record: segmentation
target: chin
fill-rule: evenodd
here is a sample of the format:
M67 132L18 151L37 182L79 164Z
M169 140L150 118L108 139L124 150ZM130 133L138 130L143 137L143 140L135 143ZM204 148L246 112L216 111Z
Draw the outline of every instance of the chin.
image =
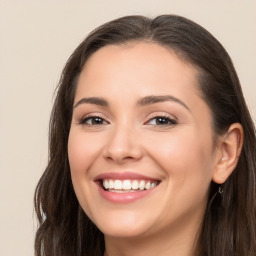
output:
M146 230L140 227L135 227L131 228L130 226L122 226L122 228L119 224L119 226L109 226L109 225L105 227L102 227L101 231L105 236L121 238L131 238L138 237L144 234Z
M110 217L105 215L104 218L94 222L104 235L114 237L136 237L142 235L147 232L150 228L149 224L153 221L143 217L145 218L140 218L140 217L130 213L126 214L122 213L123 214L114 214Z

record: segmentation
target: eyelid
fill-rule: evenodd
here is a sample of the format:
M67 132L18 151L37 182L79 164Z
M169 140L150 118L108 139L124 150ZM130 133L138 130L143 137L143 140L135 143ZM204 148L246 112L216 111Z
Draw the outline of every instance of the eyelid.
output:
M178 118L177 118L174 116L168 113L164 112L153 112L155 113L151 113L147 118L147 121L143 124L147 124L148 123L155 118L163 118L168 119L170 120L172 124L168 124L170 125L174 125L178 123ZM154 126L153 124L152 126ZM160 126L159 124L158 126ZM164 126L163 124L162 126Z
M88 124L84 123L87 122L85 121L91 118L99 118L106 122L107 124L111 123L107 120L109 118L104 117L103 114L99 113L90 113L88 114L87 114L78 119L78 124L92 126L96 126L92 124ZM103 125L107 125L105 124L100 124Z

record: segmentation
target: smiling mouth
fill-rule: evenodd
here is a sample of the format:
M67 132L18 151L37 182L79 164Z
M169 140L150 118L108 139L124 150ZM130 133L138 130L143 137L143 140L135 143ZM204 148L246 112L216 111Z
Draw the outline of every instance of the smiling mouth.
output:
M124 180L114 179L102 179L101 182L102 187L105 191L117 193L124 193L139 192L147 190L150 190L157 186L159 183L159 181L143 180L134 180L128 179Z

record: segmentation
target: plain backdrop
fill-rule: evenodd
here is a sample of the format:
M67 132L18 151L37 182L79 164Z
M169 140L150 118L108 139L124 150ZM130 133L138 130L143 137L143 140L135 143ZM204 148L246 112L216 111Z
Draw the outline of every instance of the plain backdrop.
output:
M54 89L57 84L62 69L68 57L85 36L95 27L109 20L125 15L140 14L152 17L161 14L177 14L185 16L197 22L210 31L224 46L231 56L241 81L245 96L252 114L256 116L256 1L221 0L213 1L156 0L133 0L125 1L117 0L69 1L61 0L23 1L0 0L0 256L32 256L34 235L36 228L36 222L33 212L33 197L35 186L47 163L47 143L48 123L53 100Z

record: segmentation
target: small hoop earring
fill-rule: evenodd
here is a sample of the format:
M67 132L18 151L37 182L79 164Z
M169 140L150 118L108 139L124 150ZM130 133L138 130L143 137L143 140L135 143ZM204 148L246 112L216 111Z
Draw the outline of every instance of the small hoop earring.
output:
M219 201L220 199L220 202L222 202L223 196L223 192L224 192L221 186L219 186L217 190L213 196L212 197L209 204L211 206L213 202L217 197Z

